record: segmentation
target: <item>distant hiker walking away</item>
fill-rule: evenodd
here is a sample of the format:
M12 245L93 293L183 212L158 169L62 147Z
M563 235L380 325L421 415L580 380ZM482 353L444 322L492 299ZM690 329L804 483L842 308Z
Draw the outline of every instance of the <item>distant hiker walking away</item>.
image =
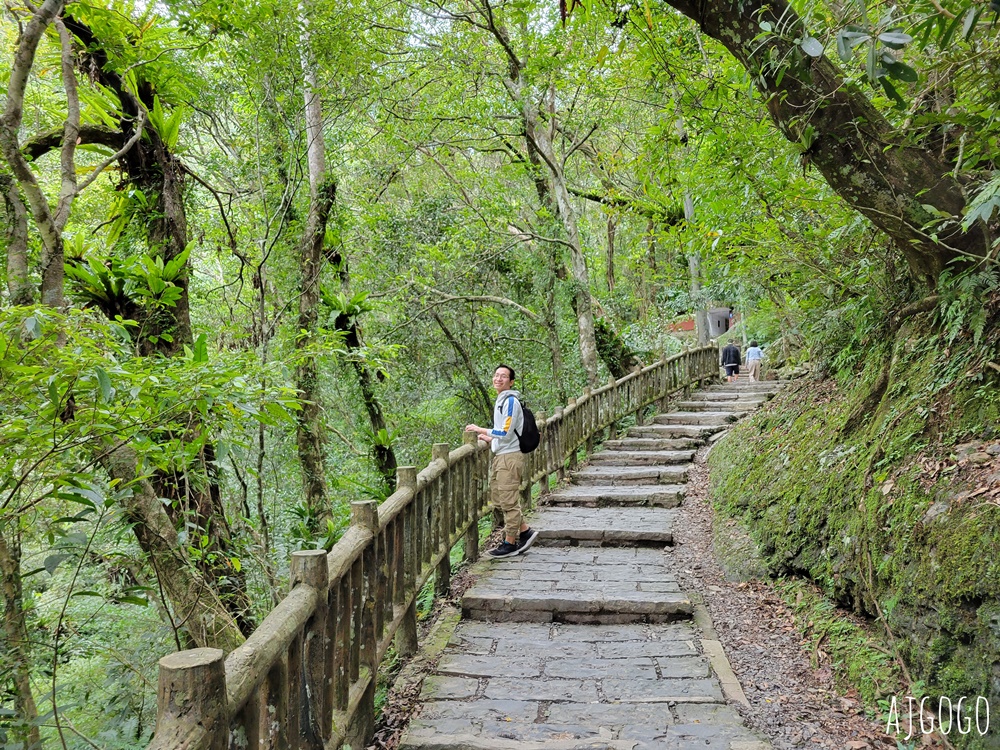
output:
M492 505L502 511L504 518L504 540L496 547L487 551L486 557L501 558L518 555L528 549L534 541L538 532L530 528L524 520L520 506L520 486L526 461L518 438L525 432L525 420L520 400L520 393L511 387L515 377L514 368L501 364L496 369L493 376L493 386L497 393L493 414L493 428L489 429L472 424L466 426L465 431L479 433L479 439L490 443L493 455L490 474L490 488Z
M740 370L741 355L739 349L734 343L730 342L722 350L720 354L720 363L725 369L727 381L731 383L737 381Z
M748 376L749 382L756 382L760 380L761 376L761 366L764 352L760 349L757 340L751 340L745 356L748 370Z

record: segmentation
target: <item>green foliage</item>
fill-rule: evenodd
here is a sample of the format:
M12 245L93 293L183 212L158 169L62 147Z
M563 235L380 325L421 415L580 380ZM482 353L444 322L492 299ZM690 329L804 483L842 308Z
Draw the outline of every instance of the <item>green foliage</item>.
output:
M847 617L828 599L806 582L794 579L783 579L775 583L779 594L792 609L796 626L807 640L813 668L820 668L828 659L842 689L855 688L864 704L871 712L881 699L892 695L912 694L905 684L899 666L882 645L880 635L854 618Z
M993 267L987 266L981 269L955 274L947 270L943 273L938 286L938 292L941 298L937 307L938 323L944 331L948 344L953 344L961 336L971 336L974 347L981 346L994 301L1000 298L1000 271Z
M163 109L159 96L154 96L154 106L149 112L149 120L167 149L172 152L177 151L180 128L184 113L182 109L176 108L168 115Z

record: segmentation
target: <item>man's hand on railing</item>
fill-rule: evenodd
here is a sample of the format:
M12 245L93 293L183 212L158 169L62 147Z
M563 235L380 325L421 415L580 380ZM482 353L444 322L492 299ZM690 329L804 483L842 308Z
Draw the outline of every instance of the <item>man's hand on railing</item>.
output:
M466 432L478 432L478 439L488 443L492 441L493 437L487 433L490 432L485 428L472 424L468 424L465 428Z

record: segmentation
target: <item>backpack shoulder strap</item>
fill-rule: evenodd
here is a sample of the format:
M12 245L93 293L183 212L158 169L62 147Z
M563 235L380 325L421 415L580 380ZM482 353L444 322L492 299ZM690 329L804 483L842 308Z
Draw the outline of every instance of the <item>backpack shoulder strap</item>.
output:
M513 399L517 401L520 406L520 401L512 394L507 397L509 398L504 402L504 407L506 407L510 400ZM512 430L517 438L520 439L521 435L516 429ZM523 406L522 408L522 415L523 413ZM502 414L502 409L501 412Z

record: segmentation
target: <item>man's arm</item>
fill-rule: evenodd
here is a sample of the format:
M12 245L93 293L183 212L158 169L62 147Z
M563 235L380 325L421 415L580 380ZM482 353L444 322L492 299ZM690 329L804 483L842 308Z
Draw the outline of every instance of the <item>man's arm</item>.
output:
M478 439L489 443L494 439L486 428L481 427L474 424L468 424L465 428L465 432L474 432L478 433Z

